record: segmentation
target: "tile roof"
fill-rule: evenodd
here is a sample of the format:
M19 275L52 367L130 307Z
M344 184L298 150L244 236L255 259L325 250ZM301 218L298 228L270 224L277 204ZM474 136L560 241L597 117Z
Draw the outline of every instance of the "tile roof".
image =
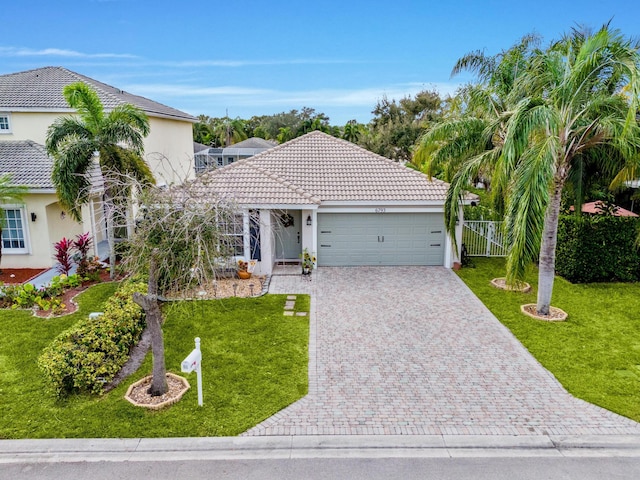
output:
M55 188L51 180L53 161L48 155L44 146L29 140L24 141L0 141L0 174L11 174L13 184L26 186L34 190L54 190ZM93 192L99 191L104 184L97 164L90 171Z
M320 204L326 202L409 202L444 203L448 184L435 178L431 180L425 175L349 142L318 131L314 131L249 158L205 173L195 181L204 192L209 189L224 195L233 196L237 203L248 204Z
M61 67L44 67L37 69L9 74L0 75L0 110L5 109L9 110L14 109L36 111L69 111L69 107L62 93L63 87L76 82L83 82L95 89L105 109L109 110L119 105L130 103L140 108L149 115L179 119L195 122L196 118L186 113L143 97L131 94L93 79Z
M260 148L271 148L277 146L277 142L275 142L257 137L252 137L247 139L231 145L227 148L249 148L253 149Z
M583 213L596 214L607 214L606 206L602 202L598 201L594 201L583 204L581 209ZM638 214L618 206L612 205L612 216L629 217L638 217ZM575 207L570 205L570 211L574 211Z

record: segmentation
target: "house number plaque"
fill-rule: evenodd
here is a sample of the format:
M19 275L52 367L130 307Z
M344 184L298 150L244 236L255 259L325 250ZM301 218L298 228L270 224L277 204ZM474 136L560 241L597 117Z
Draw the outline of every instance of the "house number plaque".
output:
M387 208L382 207L380 208L375 208L375 213L385 213L386 209Z

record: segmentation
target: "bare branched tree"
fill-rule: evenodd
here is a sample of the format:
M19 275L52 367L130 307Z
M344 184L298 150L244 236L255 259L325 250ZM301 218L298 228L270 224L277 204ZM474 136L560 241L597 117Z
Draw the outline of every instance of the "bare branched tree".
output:
M123 192L138 191L136 214L129 212L128 202L113 202L122 205L128 210L118 213L118 217L131 219L130 237L123 245L122 269L132 275L142 275L148 277L148 290L146 295L136 294L133 299L145 310L150 335L153 357L153 378L149 393L154 396L166 393L167 389L162 328L163 319L160 305L163 301L191 298L197 298L197 294L222 276L234 275L236 271L236 258L242 255L246 235L243 227L247 221L254 221L248 211L244 211L228 199L217 196L198 180L184 182L180 186L136 188L138 187L119 188ZM131 177L121 177L123 183L132 181Z

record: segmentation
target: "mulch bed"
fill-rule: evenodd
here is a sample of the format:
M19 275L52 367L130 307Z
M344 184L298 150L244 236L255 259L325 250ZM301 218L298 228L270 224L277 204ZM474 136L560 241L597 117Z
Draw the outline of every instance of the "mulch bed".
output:
M568 318L568 314L562 310L556 307L550 306L549 315L544 315L537 313L537 304L527 304L521 306L521 311L526 315L534 319L552 322L564 321Z
M55 315L51 315L51 311L39 310L35 310L35 315L42 318L63 316L74 312L79 308L73 299L73 298L91 286L99 283L111 281L109 271L105 269L100 272L100 280L98 281L85 282L79 286L68 290L60 297L61 301L66 307L62 310L58 311Z
M6 285L17 285L25 283L48 269L41 269L24 268L20 269L0 269L0 282Z

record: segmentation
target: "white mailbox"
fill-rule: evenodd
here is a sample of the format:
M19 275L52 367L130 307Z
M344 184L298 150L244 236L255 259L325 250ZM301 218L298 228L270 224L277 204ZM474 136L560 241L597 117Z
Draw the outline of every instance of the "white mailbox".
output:
M197 369L201 363L202 357L201 351L194 349L183 361L181 365L181 371L184 373L190 373Z
M196 370L197 378L198 400L199 407L203 405L202 380L201 366L202 360L202 355L200 347L200 337L195 337L195 348L183 361L181 365L181 371L184 373L190 373Z

